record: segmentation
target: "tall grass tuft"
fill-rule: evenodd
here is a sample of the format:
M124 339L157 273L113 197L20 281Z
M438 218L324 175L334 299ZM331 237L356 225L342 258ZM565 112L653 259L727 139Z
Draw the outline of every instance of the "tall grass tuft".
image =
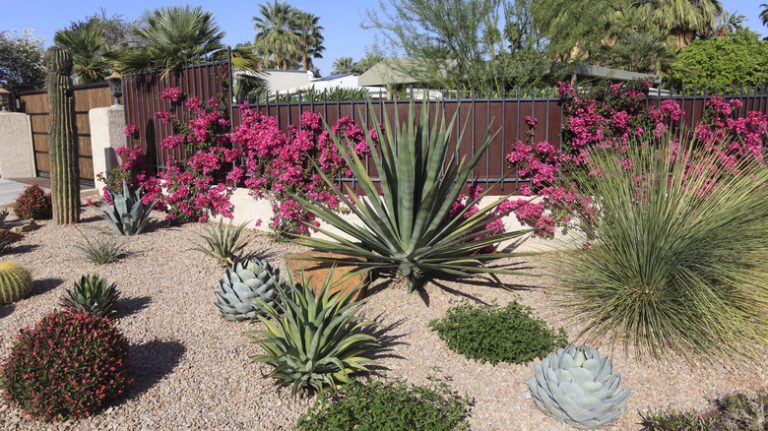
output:
M659 356L669 353L705 355L716 357L750 356L768 341L768 178L768 169L749 159L725 169L717 151L701 151L703 145L688 141L679 145L646 141L633 143L625 155L612 150L593 153L588 163L589 173L577 173L576 178L584 193L594 198L597 210L595 223L585 231L593 238L591 246L579 251L562 253L558 273L563 274L559 298L567 312L584 323L582 335L593 341L608 338L612 343L620 341L626 350L633 350L639 356Z

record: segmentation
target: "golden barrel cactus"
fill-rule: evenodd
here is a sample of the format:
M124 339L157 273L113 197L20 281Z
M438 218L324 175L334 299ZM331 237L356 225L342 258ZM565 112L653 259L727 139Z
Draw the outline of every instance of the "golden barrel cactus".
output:
M25 298L31 295L32 288L32 278L29 271L12 261L2 261L0 264L0 305L5 305Z

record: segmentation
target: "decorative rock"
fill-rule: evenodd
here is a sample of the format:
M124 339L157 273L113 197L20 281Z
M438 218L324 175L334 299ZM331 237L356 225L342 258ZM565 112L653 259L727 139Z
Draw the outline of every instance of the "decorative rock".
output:
M19 234L28 232L36 230L42 227L36 223L32 218L31 220L27 221L20 225L15 226L10 229L10 231Z

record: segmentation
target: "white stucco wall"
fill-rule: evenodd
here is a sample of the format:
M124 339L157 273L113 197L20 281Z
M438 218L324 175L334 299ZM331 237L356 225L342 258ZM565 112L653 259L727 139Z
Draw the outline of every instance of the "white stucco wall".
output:
M256 199L249 194L249 189L241 188L235 190L230 200L234 206L234 213L233 224L238 224L248 222L248 227L257 229L266 232L270 232L269 223L273 213L270 202L266 199ZM515 251L526 252L542 252L580 246L583 242L583 238L574 232L564 235L558 232L553 239L530 237L518 247ZM525 229L513 214L503 218L505 226L508 231ZM343 236L346 235L322 221L320 227ZM490 204L495 201L498 197L484 197L480 204L481 207ZM353 213L343 216L355 224L360 222ZM501 248L507 247L512 241L501 244ZM322 234L315 232L312 236L322 236ZM257 220L261 222L260 226L255 226ZM211 221L218 222L219 218L215 218Z
M121 146L126 145L127 141L124 131L125 125L124 108L121 106L111 106L107 107L96 108L89 110L89 118L91 134L91 141L93 165L93 171L95 175L106 172L110 169L114 167L117 161L114 150ZM95 185L97 190L101 190L105 184L96 178Z
M0 112L0 178L14 178L33 177L37 174L35 170L34 151L31 130L31 124L29 116L23 113Z

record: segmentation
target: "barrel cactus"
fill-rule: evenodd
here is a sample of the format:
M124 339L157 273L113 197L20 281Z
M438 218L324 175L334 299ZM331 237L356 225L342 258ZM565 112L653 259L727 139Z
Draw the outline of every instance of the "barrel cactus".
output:
M52 204L54 221L59 224L70 224L79 222L79 208L80 204L79 185L79 152L71 74L73 66L72 56L69 50L61 47L53 47L48 50L48 78L47 83L49 103L51 112L50 117L49 148Z
M612 424L623 415L626 409L625 401L631 392L621 387L621 376L613 371L611 361L595 349L584 346L570 346L551 353L539 363L535 364L535 377L529 380L529 386L536 404L540 410L577 428L592 429Z
M25 298L31 295L32 288L32 278L29 271L12 261L4 261L0 263L0 305L5 305Z
M276 308L279 290L285 288L277 268L273 268L268 262L257 259L251 259L244 262L235 263L231 268L226 270L225 277L220 280L220 288L217 294L217 305L224 319L237 321L248 320L255 320L259 314L263 314L262 310L254 300L259 299Z

